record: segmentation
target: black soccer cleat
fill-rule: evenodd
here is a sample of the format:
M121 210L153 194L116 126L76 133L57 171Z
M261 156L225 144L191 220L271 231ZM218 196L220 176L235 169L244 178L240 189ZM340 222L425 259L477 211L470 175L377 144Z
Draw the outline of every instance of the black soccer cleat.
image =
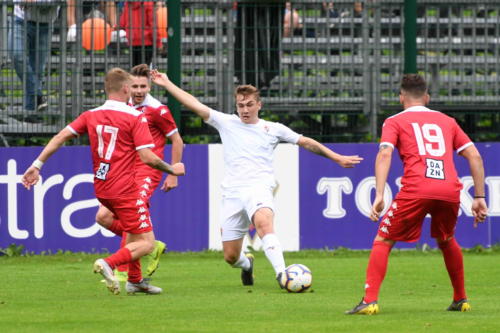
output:
M241 269L241 276L242 284L246 286L252 286L254 283L253 268L254 258L253 254L249 253L246 253L245 256L249 259L250 263L250 269L248 270Z
M369 315L374 315L378 313L379 311L379 307L377 303L377 301L374 301L369 303L365 303L363 299L362 299L360 303L352 309L348 311L345 312L345 314L354 315L352 314Z
M471 307L467 299L462 299L458 301L453 301L449 307L448 306L447 311L451 311L466 312L471 310Z

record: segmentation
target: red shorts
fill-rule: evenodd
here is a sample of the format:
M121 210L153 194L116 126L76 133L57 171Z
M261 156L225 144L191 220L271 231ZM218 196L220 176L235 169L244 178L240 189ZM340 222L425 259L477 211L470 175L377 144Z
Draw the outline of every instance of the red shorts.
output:
M147 169L137 168L136 171L135 180L139 189L139 194L143 199L147 201L148 206L149 208L149 202L152 195L155 190L158 186L162 178L162 173L151 172L151 168L147 165Z
M394 241L415 242L420 238L423 223L424 219L427 214L431 214L431 237L439 239L448 239L454 235L457 221L459 207L459 203L456 203L432 199L417 199L395 199L392 203L390 208L379 223L378 236Z
M136 234L149 232L153 230L147 200L138 197L136 198L130 198L108 199L98 198L99 202L111 211L117 219L119 219L125 232Z

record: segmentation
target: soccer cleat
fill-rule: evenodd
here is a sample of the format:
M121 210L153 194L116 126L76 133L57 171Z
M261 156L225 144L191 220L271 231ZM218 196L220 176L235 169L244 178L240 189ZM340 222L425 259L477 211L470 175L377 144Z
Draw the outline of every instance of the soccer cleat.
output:
M282 276L284 273L285 272L281 272L277 275L276 279L281 289L284 289L285 287L282 283Z
M117 295L120 293L120 286L119 282L116 278L113 273L113 271L106 261L103 259L98 259L94 262L93 269L94 273L99 273L104 277L107 288L114 294Z
M138 283L134 283L127 281L126 284L126 288L127 294L132 295L136 293L142 293L149 294L153 295L162 293L162 288L151 285L147 282L143 280L140 280L142 281Z
M155 243L155 247L153 251L148 255L147 254L148 262L146 273L150 277L156 270L158 268L161 255L165 250L166 249L166 245L164 242L156 240Z
M360 303L351 310L345 312L345 314L349 314L350 315L354 314L367 315L373 315L378 313L379 311L379 307L377 303L377 301L375 301L368 303L364 303L364 302L363 298Z
M246 253L245 256L249 259L250 263L250 269L248 270L243 270L242 268L241 275L242 284L246 286L250 286L254 284L253 268L254 258L253 254L249 253Z
M448 306L447 311L455 311L464 312L471 311L471 307L467 299L462 299L458 301L453 301L449 307Z
M113 271L116 279L120 282L126 282L128 279L128 272L126 271L120 271L116 269Z

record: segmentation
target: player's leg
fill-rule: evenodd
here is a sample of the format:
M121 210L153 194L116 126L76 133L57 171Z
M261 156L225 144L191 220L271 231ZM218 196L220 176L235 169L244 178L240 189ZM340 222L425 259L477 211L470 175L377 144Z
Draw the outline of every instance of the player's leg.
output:
M103 227L111 231L121 238L120 248L124 247L126 243L126 234L124 230L122 225L119 220L115 218L114 214L107 208L103 205L100 205L95 218L96 222ZM126 281L127 279L128 264L116 266L114 273L117 279L122 282Z
M244 253L242 250L243 238L227 241L222 241L224 257L224 260L234 268L241 268L241 279L243 285L253 285L254 281L253 272L253 266L254 256L250 253Z
M94 271L102 274L106 280L108 288L115 293L119 293L119 285L112 271L117 266L134 262L129 268L129 274L133 275L135 280L142 280L139 263L137 261L143 256L153 250L154 246L154 236L150 219L148 206L143 200L134 198L128 199L99 199L101 203L111 210L114 215L120 220L124 229L128 233L127 240L127 245L105 259L98 259L94 266Z
M274 197L273 192L274 188L269 186L261 185L259 186L254 186L246 191L245 206L246 211L256 229L258 236L261 238L264 251L267 258L273 267L276 277L286 269L282 246L274 230Z
M223 252L225 261L234 268L241 268L241 278L243 285L253 285L253 262L254 258L252 254L242 252L243 239L248 231L250 223L243 208L242 201L237 197L230 195L224 195L221 206L221 215L222 219L221 226L221 233Z
M412 200L402 200L396 199L381 220L377 235L374 240L371 251L366 273L365 288L365 293L363 298L359 304L352 309L346 312L346 314L364 314L371 315L379 312L378 299L380 288L386 275L389 257L392 248L397 241L405 241L409 242L418 240L420 236L422 223L427 211L427 207L422 203L420 199Z
M127 238L127 244L124 246L129 249L131 253L132 259L128 266L128 280L126 284L126 290L128 294L142 293L153 294L159 294L163 291L161 288L151 285L143 279L141 269L140 258L148 254L153 251L155 244L155 239L153 231L142 233L128 233Z
M460 247L454 236L454 232L458 215L459 204L435 200L435 205L431 212L432 217L431 226L431 236L435 238L442 253L447 271L453 288L453 301L447 310L452 311L470 311L471 308L466 296L464 280L464 269L462 252Z
M162 178L163 174L156 170L152 172L150 166L142 165L136 169L136 182L141 190L141 194L149 207L150 203L150 199L153 193L158 186ZM159 240L155 240L155 246L152 252L146 256L147 260L146 273L149 277L156 271L159 265L161 256L166 250L166 244Z
M279 240L275 233L273 221L274 217L274 212L268 207L259 209L253 214L252 221L255 226L258 236L261 238L264 251L267 258L273 267L276 276L285 270L285 262L283 254L283 249Z

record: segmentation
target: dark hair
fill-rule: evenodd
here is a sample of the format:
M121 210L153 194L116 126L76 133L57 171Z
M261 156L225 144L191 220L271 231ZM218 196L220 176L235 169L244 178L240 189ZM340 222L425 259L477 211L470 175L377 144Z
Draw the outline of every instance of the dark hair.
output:
M255 87L251 85L241 85L236 87L234 94L235 98L238 95L242 95L246 97L253 95L255 96L256 101L260 101L260 91Z
M150 70L148 65L144 64L140 64L133 67L130 72L131 75L139 77L146 77L149 81L150 77Z
M106 73L105 80L105 89L106 93L119 92L125 84L129 83L131 80L130 74L124 70L116 67L111 69Z
M400 88L402 93L408 94L413 97L418 98L422 96L427 93L427 84L425 80L421 75L417 74L404 74L402 79Z

